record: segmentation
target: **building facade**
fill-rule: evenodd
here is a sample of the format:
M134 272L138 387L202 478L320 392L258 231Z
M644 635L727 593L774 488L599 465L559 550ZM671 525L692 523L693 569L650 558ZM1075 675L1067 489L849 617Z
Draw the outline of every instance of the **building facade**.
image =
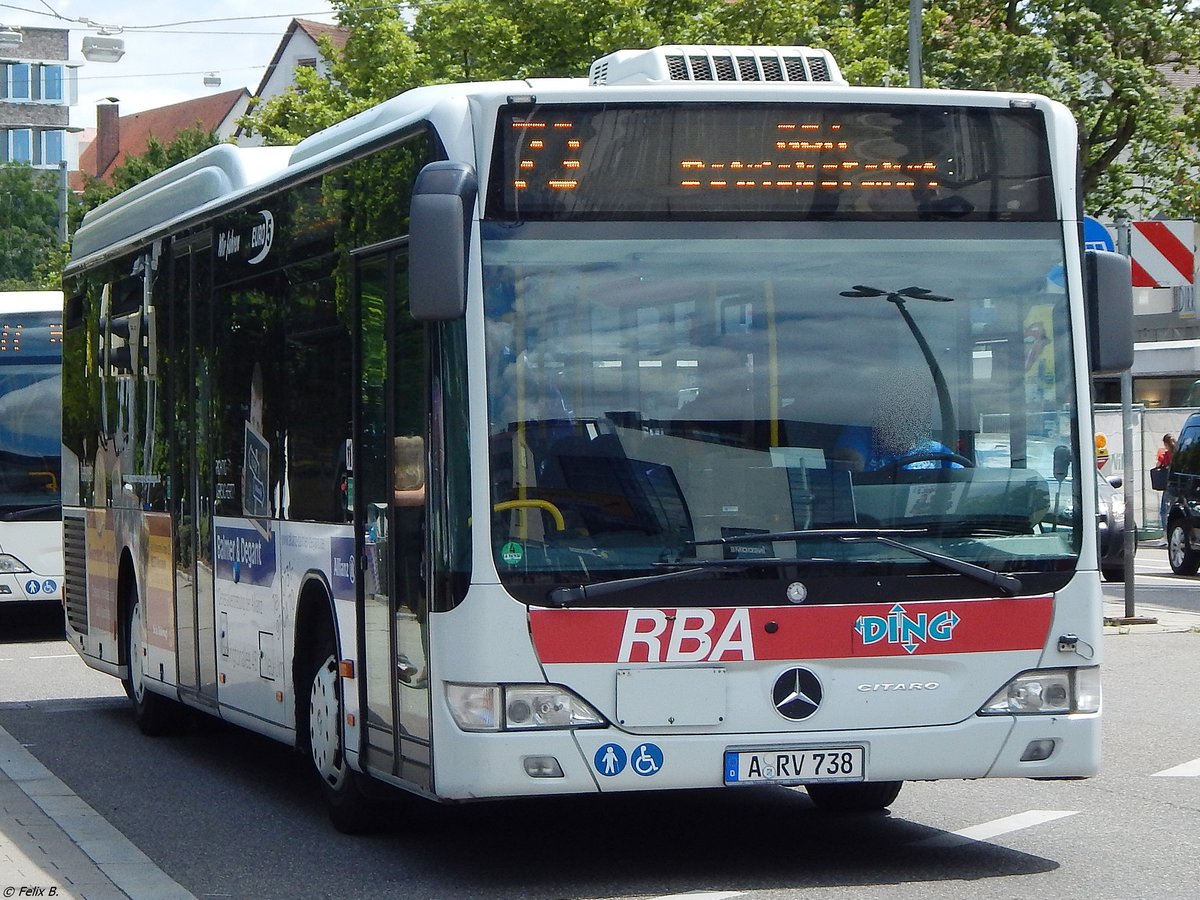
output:
M9 40L0 42L0 163L27 163L36 167L57 169L64 161L69 168L76 168L78 153L74 137L69 127L70 107L77 102L77 63L69 61L69 31L64 29L24 27L19 30L20 43Z

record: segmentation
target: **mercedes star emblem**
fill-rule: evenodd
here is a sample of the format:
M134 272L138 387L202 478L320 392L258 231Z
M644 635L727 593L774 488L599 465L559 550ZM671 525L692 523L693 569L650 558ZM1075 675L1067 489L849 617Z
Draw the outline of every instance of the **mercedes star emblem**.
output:
M779 676L774 685L773 692L773 702L776 709L781 715L790 720L803 720L816 713L822 698L822 688L819 680L810 670L798 667L789 669Z

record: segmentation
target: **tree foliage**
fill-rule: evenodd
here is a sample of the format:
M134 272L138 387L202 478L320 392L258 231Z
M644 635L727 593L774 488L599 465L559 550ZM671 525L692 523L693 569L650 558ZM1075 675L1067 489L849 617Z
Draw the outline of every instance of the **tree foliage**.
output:
M59 240L59 175L57 171L35 169L25 164L0 165L0 291L58 289L61 283L58 271L50 267L62 260L62 246Z
M254 109L246 123L273 143L290 143L414 86L451 81L585 75L592 60L614 49L676 43L807 45L830 49L851 84L907 85L908 0L601 0L585 6L561 0L496 0L485 5L469 0L412 0L407 10L380 6L368 0L336 0L340 23L352 31L342 55L325 40L322 52L334 62L330 79L302 69L294 88ZM1086 208L1095 215L1126 209L1142 214L1194 215L1200 199L1195 152L1200 133L1200 88L1179 88L1171 73L1195 71L1200 62L1198 12L1187 0L927 0L922 22L923 82L928 87L1037 92L1065 103L1078 119Z

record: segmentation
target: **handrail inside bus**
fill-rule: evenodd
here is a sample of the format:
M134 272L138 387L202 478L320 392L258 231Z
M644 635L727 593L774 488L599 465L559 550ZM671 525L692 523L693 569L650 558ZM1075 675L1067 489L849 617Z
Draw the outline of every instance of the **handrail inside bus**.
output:
M511 509L528 508L538 508L547 511L554 520L557 531L565 531L565 520L560 510L551 502L540 499L516 499L497 503L494 507L494 512L503 512Z

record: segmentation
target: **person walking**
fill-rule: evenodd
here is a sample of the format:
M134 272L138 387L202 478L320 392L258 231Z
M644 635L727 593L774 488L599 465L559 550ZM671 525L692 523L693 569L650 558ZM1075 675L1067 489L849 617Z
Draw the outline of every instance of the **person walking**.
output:
M1162 435L1162 445L1157 452L1156 461L1156 467L1161 469L1165 472L1169 469L1173 456L1176 444L1175 437L1169 433ZM1160 508L1159 512L1160 526L1163 531L1163 543L1165 547L1167 515L1167 495L1164 482L1164 489L1160 491Z

